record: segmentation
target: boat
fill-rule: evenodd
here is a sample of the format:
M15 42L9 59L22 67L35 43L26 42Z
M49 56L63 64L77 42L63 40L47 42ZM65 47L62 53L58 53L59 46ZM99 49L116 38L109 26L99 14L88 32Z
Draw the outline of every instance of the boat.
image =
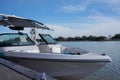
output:
M0 25L7 27L12 30L18 30L18 33L1 33L0 36L0 57L11 61L29 68L40 72L47 72L45 73L60 80L79 80L88 76L94 73L104 66L108 63L112 61L110 57L108 55L104 54L99 54L92 52L87 51L80 48L77 48L67 47L60 44L55 40L48 34L42 34L38 33L39 36L41 41L42 42L38 43L35 40L35 36L34 39L34 40L31 38L25 33L19 32L22 30L24 30L24 28L32 28L32 32L31 32L34 36L36 35L35 29L38 29L53 30L42 23L34 20L24 18L12 15L10 15L0 14Z

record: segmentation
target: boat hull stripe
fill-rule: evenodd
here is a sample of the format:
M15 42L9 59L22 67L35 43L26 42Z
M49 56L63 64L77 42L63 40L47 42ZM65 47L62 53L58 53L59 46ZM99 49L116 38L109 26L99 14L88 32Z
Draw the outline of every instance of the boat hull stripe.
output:
M82 60L78 59L80 60L76 59L75 60L73 59L49 59L37 58L33 58L19 57L4 57L8 59L12 59L15 60L13 59L17 60L21 59L22 60L28 60L41 61L54 62L71 62L84 63L93 63L106 62L111 62L108 60L103 60L99 59L95 60L89 60L91 59L87 60Z

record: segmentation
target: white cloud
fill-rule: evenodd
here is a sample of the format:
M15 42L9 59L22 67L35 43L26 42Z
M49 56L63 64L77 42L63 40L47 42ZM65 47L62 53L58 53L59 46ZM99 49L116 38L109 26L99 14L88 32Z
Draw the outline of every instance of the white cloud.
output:
M120 14L120 0L111 0L107 2L106 2L111 9L117 13Z
M72 12L85 11L88 7L91 2L91 0L86 0L86 1L78 3L74 5L72 4L63 6L63 10L66 11Z
M93 2L97 4L104 3L105 6L107 6L107 9L115 12L116 13L120 14L120 0L92 0Z
M56 31L47 31L44 33L49 33L55 37L62 36L66 37L73 36L79 36L88 35L86 36L93 35L98 36L102 35L104 36L113 35L117 33L120 33L120 23L119 25L120 20L108 17L102 16L94 16L92 17L88 17L88 19L86 18L88 20L94 20L97 22L89 23L79 23L81 22L75 23L59 24L48 24L48 26L49 26L55 30Z
M63 9L69 11L82 11L86 10L86 6L80 5L66 5L68 6L64 6Z
M108 4L111 5L120 5L120 0L102 0L100 1Z
M96 8L99 7L94 4L98 4L99 6L100 7L104 9L106 6L106 9L114 12L115 13L116 13L120 14L120 0L86 0L82 3L79 3L67 5L63 6L63 10L67 12L76 12L80 11L78 12L88 10L89 6L90 8L92 4L94 7L91 8L91 10ZM100 3L101 5L99 5ZM81 0L81 2L82 2L82 1ZM96 6L94 6L94 5L95 5Z

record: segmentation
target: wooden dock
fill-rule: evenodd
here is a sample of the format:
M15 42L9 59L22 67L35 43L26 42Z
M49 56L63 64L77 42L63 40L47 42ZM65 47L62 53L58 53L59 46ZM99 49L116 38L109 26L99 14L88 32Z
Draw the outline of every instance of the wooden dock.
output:
M36 71L30 69L22 66L9 61L2 58L0 58L0 80L56 80L56 79L49 76L44 73L45 72L40 73Z

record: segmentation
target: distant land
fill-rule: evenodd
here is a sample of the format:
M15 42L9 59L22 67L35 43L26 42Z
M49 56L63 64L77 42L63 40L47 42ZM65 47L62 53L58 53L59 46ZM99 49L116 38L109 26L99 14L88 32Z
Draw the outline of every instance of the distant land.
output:
M90 36L85 36L79 37L81 36L71 37L67 37L67 38L60 36L54 39L57 41L120 41L120 32L119 34L114 34L116 35L107 37L105 36L95 36L89 35ZM38 42L42 40L38 39L37 39Z

